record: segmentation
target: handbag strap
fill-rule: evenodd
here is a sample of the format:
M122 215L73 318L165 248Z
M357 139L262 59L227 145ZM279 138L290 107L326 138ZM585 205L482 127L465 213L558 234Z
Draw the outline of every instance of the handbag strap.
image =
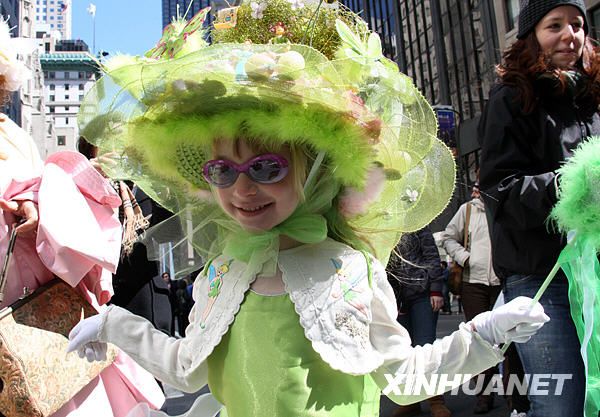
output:
M11 259L17 235L17 225L15 225L12 230L11 233L8 246L6 255L0 276L0 303L2 303L4 294L4 289L6 282Z
M464 238L463 247L468 250L468 243L469 231L469 227L471 212L471 203L467 203L466 212L466 216L464 234Z

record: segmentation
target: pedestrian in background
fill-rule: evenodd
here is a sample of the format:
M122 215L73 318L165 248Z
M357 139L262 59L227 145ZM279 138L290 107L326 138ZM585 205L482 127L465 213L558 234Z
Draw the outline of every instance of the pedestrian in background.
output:
M471 201L463 204L448 224L441 238L441 245L453 260L463 267L461 298L466 320L470 320L478 314L492 309L501 289L500 282L494 273L492 266L491 253L491 246L484 204L480 197L479 186L476 182L473 187ZM493 375L497 370L497 366L486 370L482 391L477 394L477 401L473 411L477 414L486 413L492 409L494 399L492 394L484 395L483 392L491 380ZM465 232L468 236L465 241ZM462 246L467 242L466 247Z
M451 306L450 295L448 284L449 274L450 272L448 267L448 263L445 261L441 261L442 275L443 279L442 294L444 302L443 306L439 314L452 314Z
M154 288L155 292L164 294L168 296L171 307L171 321L170 332L171 336L175 336L178 334L182 338L185 334L185 330L189 322L188 316L191 306L188 301L188 295L187 284L184 279L171 279L170 273L165 271L161 276L167 287L167 290L156 287ZM175 327L175 323L177 323L177 327Z
M444 304L442 295L443 279L440 256L430 228L426 227L416 232L403 234L391 257L387 267L388 279L394 291L398 308L398 314L397 321L408 331L411 338L412 346L421 346L435 341L438 312ZM438 395L428 399L431 417L450 417L451 413L445 405L443 395ZM420 413L420 402L398 407L392 417L416 415Z
M600 59L597 48L588 36L588 25L584 0L556 0L536 1L530 0L523 3L520 10L517 40L504 54L502 63L497 68L499 83L492 87L489 100L479 126L482 145L481 178L485 201L490 213L494 269L503 281L506 301L522 295L534 296L555 263L566 242L565 236L554 232L547 222L549 212L557 200L557 170L572 154L577 145L586 137L600 134ZM547 396L529 395L531 406L528 416L582 417L586 382L578 337L571 318L567 294L568 282L560 270L540 300L551 320L547 326L527 343L516 346L526 374L566 374L570 376L556 396L556 381L550 383Z

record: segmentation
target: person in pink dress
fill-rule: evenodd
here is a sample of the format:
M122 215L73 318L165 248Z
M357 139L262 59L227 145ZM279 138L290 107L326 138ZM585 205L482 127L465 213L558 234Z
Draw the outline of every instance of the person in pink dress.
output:
M113 293L111 278L119 259L121 240L121 227L114 210L121 204L121 200L111 187L83 156L74 152L60 152L52 154L43 163L31 137L4 114L0 114L0 264L4 262L11 230L21 221L25 221L18 228L14 252L8 271L1 308L9 306L23 295L24 289L33 290L58 276L74 287L98 310L102 312ZM148 402L152 408L160 408L164 401L164 395L153 377L137 365L121 351L114 362L55 413L51 417L76 416L110 416L123 417L140 401ZM6 23L0 22L0 99L5 104L11 92L17 90L27 70L16 57Z

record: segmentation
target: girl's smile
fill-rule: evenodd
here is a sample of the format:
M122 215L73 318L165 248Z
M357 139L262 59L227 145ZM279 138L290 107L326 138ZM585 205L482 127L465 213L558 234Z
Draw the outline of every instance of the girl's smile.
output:
M299 202L299 196L294 187L293 169L277 182L268 184L260 183L253 180L245 173L240 173L234 183L227 187L215 187L215 192L224 211L241 225L244 230L253 233L268 231L288 218L296 208ZM244 141L220 141L215 144L215 158L226 160L238 165L242 165L259 155L259 154ZM278 153L284 158L291 163L291 152L284 146Z

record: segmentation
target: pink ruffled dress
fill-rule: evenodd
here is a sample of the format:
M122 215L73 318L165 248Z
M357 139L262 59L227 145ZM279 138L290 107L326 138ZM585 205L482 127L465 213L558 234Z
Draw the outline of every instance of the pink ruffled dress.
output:
M121 226L114 212L121 203L120 198L83 155L73 152L60 152L50 155L43 164L30 136L4 115L0 113L0 198L7 200L32 200L38 204L39 224L36 239L17 238L8 276L2 307L9 305L23 295L23 289L33 290L57 276L77 289L93 305L100 311L113 294L112 274L116 269L119 259L121 236ZM107 416L124 417L138 402L146 402L155 408L160 408L164 401L164 395L152 375L138 366L122 351L113 363L58 411L52 417L73 416ZM12 214L0 210L0 266L4 260L11 228L17 220Z

